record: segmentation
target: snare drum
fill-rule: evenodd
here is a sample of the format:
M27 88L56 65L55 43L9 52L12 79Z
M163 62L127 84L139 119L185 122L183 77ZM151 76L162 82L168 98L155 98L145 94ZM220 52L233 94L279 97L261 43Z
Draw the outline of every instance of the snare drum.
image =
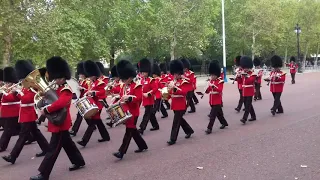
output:
M132 117L132 115L127 107L128 106L123 105L119 103L115 103L117 104L112 104L107 110L107 111L110 116L112 124L113 122L113 127L117 126L117 125L125 123L128 119Z
M85 119L89 119L97 113L98 113L99 110L97 106L94 102L94 100L90 97L81 97L76 103L76 107L78 110L81 116L85 118Z

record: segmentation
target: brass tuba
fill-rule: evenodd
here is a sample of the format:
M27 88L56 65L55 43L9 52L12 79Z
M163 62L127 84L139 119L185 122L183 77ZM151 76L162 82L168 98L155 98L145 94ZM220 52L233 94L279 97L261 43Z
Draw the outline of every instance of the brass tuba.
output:
M169 98L169 94L168 87L165 87L161 89L161 95L163 100L168 100Z
M36 96L35 94L34 99L35 106L37 109L41 109L51 104L55 101L58 100L58 96L56 92L53 88L56 84L54 81L50 83L47 80L47 73L44 77L41 73L39 69L37 69L28 74L28 75L21 83L24 88L29 88L36 92ZM53 112L49 114L45 114L49 121L55 125L61 125L64 121L67 115L67 110L68 109L64 108L54 112Z

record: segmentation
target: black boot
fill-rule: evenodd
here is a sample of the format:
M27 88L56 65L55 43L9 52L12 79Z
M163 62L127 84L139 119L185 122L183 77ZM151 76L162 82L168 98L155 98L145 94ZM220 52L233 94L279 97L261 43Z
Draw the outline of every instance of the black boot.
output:
M212 133L212 129L208 129L204 132L207 134L211 134Z
M41 157L46 155L46 152L42 152L44 151L41 152L36 154L36 157Z
M124 155L124 154L121 153L121 152L117 152L112 154L119 159L122 159Z
M70 168L69 166L69 171L74 171L80 169L84 167L84 165L79 165L73 164Z
M12 164L15 164L15 160L17 160L10 155L6 156L1 157L6 161Z
M41 173L35 176L30 177L30 180L47 180L50 178L45 178Z

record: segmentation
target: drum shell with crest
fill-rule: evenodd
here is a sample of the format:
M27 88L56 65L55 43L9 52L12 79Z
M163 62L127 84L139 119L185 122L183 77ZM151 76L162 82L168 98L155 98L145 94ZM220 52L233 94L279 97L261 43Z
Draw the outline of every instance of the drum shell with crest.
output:
M129 119L133 116L132 115L129 111L129 107L124 103L123 103L118 102L111 105L110 106L107 110L108 113L110 117L114 127L118 125L123 124Z

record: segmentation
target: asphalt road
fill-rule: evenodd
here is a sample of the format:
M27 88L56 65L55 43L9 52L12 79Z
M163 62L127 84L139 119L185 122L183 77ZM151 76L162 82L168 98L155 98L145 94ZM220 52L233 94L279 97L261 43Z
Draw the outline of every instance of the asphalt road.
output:
M111 155L120 147L125 128L122 126L110 129L111 142L98 143L99 133L95 132L86 148L79 147L87 163L86 168L73 172L68 171L70 163L64 151L60 154L50 178L56 180L100 180L104 179L111 180L216 180L297 180L320 180L320 166L319 162L320 156L320 95L319 90L320 84L319 77L320 73L307 73L309 74L298 75L295 86L290 84L290 77L287 77L287 82L282 98L282 102L285 113L272 117L269 109L272 105L273 99L267 86L263 84L262 90L263 100L254 102L257 118L257 122L250 122L243 126L240 122L243 112L236 113L234 109L238 100L238 94L236 86L229 83L225 85L223 101L224 105L223 109L230 127L223 130L219 129L220 124L217 120L212 134L206 135L204 131L209 121L207 116L209 112L208 97L204 97L197 106L197 112L193 114L187 114L185 118L195 130L195 134L189 139L184 139L183 131L181 131L176 145L167 146L166 142L169 138L172 122L172 111L167 119L160 119L161 114L157 114L160 125L160 130L155 132L146 131L144 137L149 147L148 152L137 154L132 152L137 148L133 140L123 160L119 161ZM34 158L35 153L40 150L36 143L25 147L14 165L9 164L1 159L0 164L0 180L27 180L30 176L38 174L37 169L43 158ZM81 139L87 125L83 123L77 136L72 139L76 141ZM14 137L11 141L8 150L0 154L0 156L8 155L18 137ZM49 140L50 135L42 125L40 128ZM75 117L76 112L73 107L72 112ZM202 171L196 167L203 167Z

